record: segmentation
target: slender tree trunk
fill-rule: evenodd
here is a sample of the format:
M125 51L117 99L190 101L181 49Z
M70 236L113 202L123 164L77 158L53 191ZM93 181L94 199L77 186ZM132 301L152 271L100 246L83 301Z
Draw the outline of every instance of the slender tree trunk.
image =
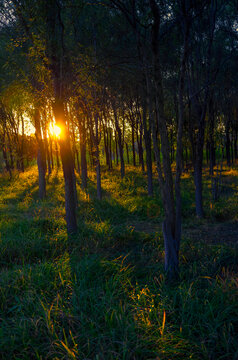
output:
M231 161L233 165L234 163L234 150L233 152L234 148L234 145L233 147L234 141L233 130L232 128L232 132L231 136L232 134L231 145Z
M101 179L101 170L99 152L99 145L100 141L99 136L99 118L98 114L95 114L94 121L95 119L95 124L96 132L95 136L93 135L94 144L95 148L95 162L96 168L97 186L97 197L100 201L102 198Z
M80 142L81 164L81 174L82 188L85 190L87 187L87 168L86 149L86 132L85 125L83 122L82 126L80 126L81 133Z
M25 135L24 130L24 120L22 115L21 117L22 132L21 139L21 171L24 172L24 139Z
M46 157L46 161L48 170L48 174L49 176L52 172L51 165L50 153L49 150L49 146L47 136L46 130L45 128L43 132L44 136L44 142Z
M133 121L131 126L132 136L132 144L133 160L133 165L136 166L136 160L135 149L135 145L134 130L134 125Z
M109 127L109 162L110 166L109 164L109 169L112 169L113 168L112 161L112 131Z
M44 145L42 137L40 119L40 113L38 109L36 107L34 115L35 127L35 133L38 145L37 156L37 160L39 179L39 195L40 199L44 199L46 195L46 183L45 179L46 167L46 161Z
M103 127L104 143L104 149L106 157L106 164L108 167L109 170L110 168L109 151L109 145L108 132L105 125L103 123Z
M142 128L141 123L139 127L138 125L137 132L137 142L138 146L139 160L140 166L141 164L142 172L144 172L145 171L144 166L143 152L142 139Z
M62 99L58 95L58 91L56 91L55 103L54 104L53 109L57 125L61 128L61 133L59 142L62 165L65 183L65 201L66 217L67 229L68 233L77 233L76 209L77 205L76 192L76 188L74 168L73 158L71 149L70 144L69 135L67 130L65 117L64 110L64 104Z
M94 156L93 143L92 136L91 134L89 141L89 154L90 160L91 170L93 170L95 165L95 160Z
M56 163L58 170L60 167L59 152L58 147L58 141L59 140L55 139L55 147L56 159Z
M195 196L196 206L196 212L198 217L204 217L202 198L202 172L204 140L205 126L205 121L207 108L209 100L210 92L211 71L211 67L212 49L214 33L216 21L216 17L217 5L215 1L211 1L209 10L210 20L209 24L208 41L207 51L206 58L206 78L207 84L202 102L199 96L193 96L193 90L191 84L191 79L189 79L190 97L192 105L193 113L193 120L197 124L197 128L193 128L194 135L195 141L193 139L192 147L194 146L193 143L195 142L195 153L193 150L194 168ZM192 75L193 81L196 87L195 79L198 73L195 76L194 72Z
M6 170L9 174L10 180L12 177L12 171L10 166L9 163L7 156L7 153L5 148L4 146L2 150L3 154L3 157L5 162L5 166Z
M10 142L8 147L9 147L10 162L10 166L13 171L14 169L14 158L13 154L12 147L10 144Z
M206 141L206 164L208 167L210 155L209 153L210 149L210 145L209 141Z
M125 142L126 148L127 158L127 162L129 166L130 163L129 156L129 152L128 143Z
M214 176L213 175L214 173L215 159L215 151L214 132L214 128L215 124L214 113L213 99L212 96L211 96L209 104L209 145L209 151L210 169L210 175Z
M197 159L194 166L194 174L195 192L195 199L196 209L196 213L199 218L201 218L204 216L203 207L202 185L202 161L198 159Z
M234 157L236 161L238 158L238 152L237 141L238 129L236 128L235 127L234 143Z
M72 125L72 139L73 147L72 151L73 155L74 168L77 169L78 169L76 150L76 145L75 134L75 130L73 122ZM68 133L69 131L69 130L68 128ZM69 125L67 126L69 127Z
M97 197L100 201L102 198L101 181L101 169L99 155L99 149L97 149L96 154L96 170L97 186Z
M77 201L76 183L75 179L74 166L69 134L67 128L64 103L64 81L63 72L65 64L64 27L62 19L62 6L61 2L51 1L47 1L45 4L46 23L49 35L46 40L46 48L49 60L49 67L53 84L54 92L54 98L53 109L56 125L61 128L61 132L59 141L61 158L65 184L65 205L67 229L68 234L72 233L76 233L77 229L76 213Z
M175 188L176 200L176 208L175 206L173 186L173 179L170 159L169 154L169 141L164 110L164 102L162 78L160 64L159 51L158 47L159 43L158 39L160 26L160 9L156 0L149 0L150 5L153 16L152 33L153 74L154 78L156 104L155 102L156 115L152 124L152 129L154 148L156 157L158 176L160 184L163 202L165 210L165 219L163 225L163 231L165 247L165 269L170 280L178 276L179 266L179 253L181 234L181 199L180 182L182 170L182 140L184 116L183 94L184 90L185 66L188 53L189 22L187 18L186 3L182 1L182 9L184 17L185 28L184 33L184 44L183 55L181 61L179 88L179 117L177 139L176 170ZM156 131L157 124L161 141L161 148L163 164L163 169L161 165L157 136ZM147 89L151 89L151 83L147 79ZM149 100L149 113L153 112ZM151 98L150 91L148 91L149 99Z
M52 137L50 136L50 132L49 134L49 148L50 156L51 166L53 170L54 168L54 161L53 156L52 141Z
M185 164L186 168L188 168L188 150L186 145L185 150L185 162L186 166Z
M76 156L76 161L77 171L80 175L80 168L79 157L79 153L77 147L75 150Z
M116 164L118 167L119 162L118 155L118 145L116 131L115 134L115 145L116 159Z
M114 111L114 116L116 128L118 137L118 143L120 158L121 172L121 176L122 180L125 175L125 171L124 158L123 149L122 136L121 129L119 125L117 114L115 108Z
M1 138L1 146L3 155L4 163L5 161L5 166L6 170L9 174L10 179L12 179L12 171L11 167L9 163L6 149L5 136L5 128L3 131L3 134Z
M159 43L158 39L160 24L160 14L159 7L155 0L149 0L154 22L152 26L152 42L153 64L153 76L155 91L155 112L154 121L152 121L152 131L154 148L156 159L158 176L161 190L165 213L165 219L163 225L163 230L165 249L165 269L168 279L172 279L178 277L179 265L179 248L180 240L176 236L176 220L172 171L170 159L170 147L166 121L164 110L164 100L162 80L158 45ZM163 166L163 168L161 163L158 144L156 125L158 126L161 142L161 147ZM148 80L147 85L150 90L151 86ZM152 97L149 90L149 99ZM151 114L151 105L149 105L150 112Z
M231 165L231 161L230 146L230 120L229 117L226 123L226 154L227 164L230 168Z
M153 187L152 168L151 148L151 133L150 127L148 131L147 126L147 114L146 99L146 95L145 98L143 102L143 113L142 117L143 123L144 133L144 137L146 153L146 158L147 174L148 194L150 196L154 195L153 194Z

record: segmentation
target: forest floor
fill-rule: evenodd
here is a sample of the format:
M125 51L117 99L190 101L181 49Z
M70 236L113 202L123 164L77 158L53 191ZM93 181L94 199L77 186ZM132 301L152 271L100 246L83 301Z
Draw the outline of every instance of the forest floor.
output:
M224 168L222 179L222 191L218 201L213 203L211 193L211 180L206 170L204 177L204 199L205 219L197 219L195 215L194 188L191 174L184 174L182 181L183 217L183 234L180 259L180 283L172 285L166 284L163 269L164 250L161 229L163 212L156 176L154 180L155 195L150 198L146 192L146 178L139 169L127 166L125 178L121 182L118 170L102 171L103 201L96 200L95 175L89 172L88 193L83 192L78 184L79 205L78 214L79 235L68 237L66 231L64 203L64 188L61 171L54 171L47 180L47 198L40 202L38 198L37 169L33 166L9 181L6 176L0 176L0 359L22 360L27 359L78 359L82 360L151 359L163 360L182 359L238 360L238 168Z

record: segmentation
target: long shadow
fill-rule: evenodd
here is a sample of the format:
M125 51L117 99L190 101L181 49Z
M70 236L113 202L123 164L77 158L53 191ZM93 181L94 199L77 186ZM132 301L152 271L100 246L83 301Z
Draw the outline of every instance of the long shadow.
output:
M146 340L138 337L138 326L134 314L129 293L133 284L144 283L146 277L158 274L158 246L160 239L156 239L157 245L151 241L152 236L146 236L132 230L128 225L136 216L114 199L109 192L103 190L103 198L100 202L96 197L96 189L94 181L89 181L87 193L84 200L82 191L80 195L78 217L79 230L77 235L68 238L68 250L70 262L70 271L74 280L72 285L71 306L72 315L75 320L74 329L67 327L68 331L77 333L77 343L84 349L87 342L87 351L76 355L88 358L110 359L112 353L118 353L120 359L122 354L125 359L135 358L142 359L141 352L145 350L150 358L155 355ZM157 256L157 261L153 266L151 262ZM157 247L156 251L151 250Z
M32 197L32 201L29 201L29 208L33 201L34 201L33 196L37 191L37 189L38 181L36 180L27 188L15 194L17 195L11 198L4 198L4 194L2 197L2 202L1 200L2 206L0 209L0 213L7 214L5 213L12 214L13 212L13 210L14 206L15 206L24 200L27 196L27 195L31 195ZM27 211L27 207L24 207L24 211L23 209L19 210L16 211L18 212L23 212Z
M96 197L96 186L94 182L89 179L87 193L80 192L80 196L78 214L78 235L71 237L68 241L70 254L78 259L82 256L88 255L93 256L98 255L111 261L116 258L122 258L126 257L125 263L136 268L137 273L142 277L151 272L156 273L158 270L158 261L160 257L162 258L162 246L163 242L160 234L143 229L138 231L131 225L141 220L137 215L130 211L113 198L110 192L103 190L103 199L99 201ZM156 258L156 266L151 266L151 259ZM150 219L148 219L148 229L150 226Z
M110 359L112 353L117 351L120 359L122 354L124 359L137 358L142 360L141 351L146 351L148 358L153 358L155 354L146 340L138 337L138 325L133 313L130 295L131 287L137 284L145 284L145 279L159 273L162 268L162 261L158 265L158 249L160 252L161 239L158 235L141 233L133 230L130 226L131 222L138 220L138 216L114 199L111 193L103 189L103 200L96 199L96 184L89 179L87 193L80 191L78 215L78 234L68 238L68 250L70 261L70 267L72 276L75 280L72 287L71 310L74 317L79 320L75 325L75 330L78 334L77 341L83 350L88 343L88 353L82 353L80 357Z
M120 192L126 191L130 186L129 195L130 200L136 196L137 205L133 209L129 210L123 205L117 201L111 192L106 190L102 185L102 200L100 201L97 200L96 191L96 186L95 181L89 180L88 185L87 194L91 201L91 202L95 204L95 209L101 212L101 220L109 220L113 218L116 224L119 223L124 224L122 223L133 221L148 221L148 223L151 223L158 219L163 213L153 213L152 207L156 208L156 204L162 211L162 202L157 187L155 190L155 197L149 197L145 189L145 182L142 176L139 177L139 184L134 178L135 173L131 172L131 177L125 177L121 182L120 177L117 179L120 184L119 189ZM151 213L145 210L146 206L151 206ZM117 214L117 208L119 212L119 217ZM143 180L141 183L140 180Z
M38 178L27 187L23 189L16 189L14 196L10 198L2 196L2 203L0 207L0 215L1 219L0 226L1 243L0 260L0 268L12 268L15 266L36 264L43 261L56 258L62 253L67 250L67 238L62 231L64 227L64 222L60 219L56 219L50 215L52 204L48 204L48 201L51 197L48 185L48 192L46 200L40 201L38 195ZM52 182L52 190L56 182L57 172L50 182ZM14 187L14 182L6 182L6 186ZM58 236L59 232L62 235Z

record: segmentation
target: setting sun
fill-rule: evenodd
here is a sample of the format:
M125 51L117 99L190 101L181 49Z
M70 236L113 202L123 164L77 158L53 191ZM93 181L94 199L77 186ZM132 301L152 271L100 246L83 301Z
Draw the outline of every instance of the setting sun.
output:
M58 137L59 137L59 136L61 133L61 128L55 124L52 125L51 123L49 128L51 135Z

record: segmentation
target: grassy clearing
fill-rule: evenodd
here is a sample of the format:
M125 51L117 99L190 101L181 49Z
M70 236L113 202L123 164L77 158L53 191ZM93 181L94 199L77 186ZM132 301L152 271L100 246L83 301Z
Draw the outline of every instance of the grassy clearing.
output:
M238 269L237 236L238 182L237 170L225 169L223 177L224 188L219 201L215 205L211 201L210 180L208 175L204 175L204 188L206 219L201 221L195 218L194 190L191 176L186 175L182 180L184 234L181 251L181 283L176 287L165 286L163 271L163 244L161 232L162 211L158 188L155 181L155 197L147 198L145 177L133 168L128 168L126 179L120 181L118 171L104 172L102 182L104 199L100 202L96 199L95 178L91 173L88 192L83 193L78 185L79 203L78 215L79 235L67 238L64 216L64 203L62 174L54 172L48 180L46 201L39 201L37 197L37 171L35 166L8 182L3 176L0 180L0 359L140 359L189 359L234 360L238 358L238 281L237 277Z

